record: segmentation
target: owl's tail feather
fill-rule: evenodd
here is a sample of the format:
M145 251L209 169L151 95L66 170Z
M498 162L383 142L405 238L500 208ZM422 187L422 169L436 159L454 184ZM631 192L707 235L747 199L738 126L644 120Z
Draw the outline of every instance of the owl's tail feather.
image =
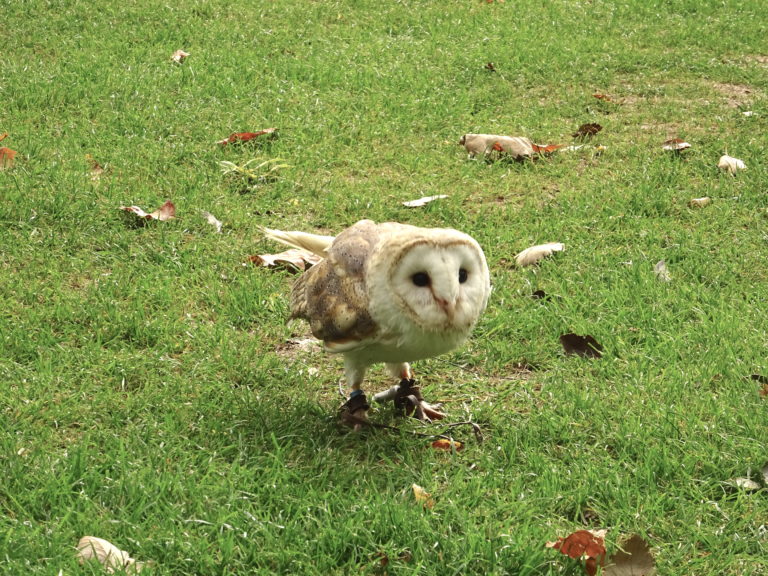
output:
M262 228L265 238L296 248L309 251L321 257L327 257L327 251L335 237L312 234L298 231L283 231L266 228Z

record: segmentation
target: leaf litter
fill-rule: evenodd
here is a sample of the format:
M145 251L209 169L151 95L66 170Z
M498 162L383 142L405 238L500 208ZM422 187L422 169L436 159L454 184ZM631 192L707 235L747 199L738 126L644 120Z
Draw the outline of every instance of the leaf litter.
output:
M80 564L95 560L102 564L108 573L112 575L116 571L129 574L141 572L146 564L142 562L138 562L131 557L129 553L120 549L110 542L103 539L91 536L83 536L78 543L76 558Z
M119 209L132 214L143 220L155 220L163 222L175 218L176 210L174 204L169 200L164 203L161 207L150 213L148 213L138 206L121 206Z
M647 543L640 535L633 534L625 538L616 552L609 556L605 544L606 529L601 530L579 530L565 537L559 538L555 541L546 543L545 547L559 550L562 554L577 560L584 561L585 572L590 576L594 576L598 571L598 566L602 567L601 574L608 576L652 576L656 572L654 559Z

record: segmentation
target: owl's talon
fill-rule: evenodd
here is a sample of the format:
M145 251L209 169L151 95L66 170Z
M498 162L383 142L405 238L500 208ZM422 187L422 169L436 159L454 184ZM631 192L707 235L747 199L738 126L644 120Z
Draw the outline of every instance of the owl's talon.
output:
M424 401L420 391L420 388L413 379L402 379L398 388L397 393L394 398L394 402L396 409L403 412L407 415L412 416L420 420L424 420L429 421L443 419L446 415L440 411L441 405L439 404L432 405Z
M353 427L355 431L359 431L367 421L367 412L370 408L365 395L362 391L356 391L351 394L349 399L341 406L341 418L344 423Z

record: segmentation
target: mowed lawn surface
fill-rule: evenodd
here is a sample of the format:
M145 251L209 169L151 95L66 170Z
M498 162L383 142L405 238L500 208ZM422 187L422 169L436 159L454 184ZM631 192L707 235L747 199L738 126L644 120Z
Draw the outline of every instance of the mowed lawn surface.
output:
M77 564L74 547L84 534L105 538L131 553L152 574L582 574L583 564L543 545L579 529L606 529L609 552L629 534L640 534L650 545L660 574L735 575L768 573L768 495L762 469L768 458L768 369L768 173L767 169L768 7L763 1L413 1L103 2L30 0L1 6L0 144L18 152L0 179L0 574L99 574L101 566ZM449 423L472 420L482 428L482 442L467 425L449 429L465 448L456 453L435 450L421 433L442 433L447 426L399 419L390 406L375 406L370 419L396 428L352 433L337 422L341 360L305 344L307 325L287 322L291 272L254 266L248 257L282 249L261 239L259 226L333 234L363 218L456 228L476 237L486 252L494 285L489 307L465 348L414 365L427 399L444 401ZM577 144L571 133L588 121L604 128L581 149L527 162L468 160L458 141L465 132L526 136L541 144ZM558 337L567 332L593 336L605 349L599 360L565 355ZM513 256L530 245L559 241L567 248L533 268L516 268ZM144 224L119 208L136 204L150 213L170 199L177 218ZM228 135L276 127L279 135L240 145L218 145ZM732 176L716 168L723 153L744 160L747 169ZM661 143L676 136L692 144L682 155L663 151ZM223 173L222 160L259 171L255 178ZM371 393L392 384L377 367L366 382ZM449 195L422 208L405 208L401 202L435 194ZM420 484L435 500L431 509L415 501L411 485ZM670 281L659 279L653 269L663 259ZM737 478L753 479L759 489L738 488ZM691 198L710 197L707 207L690 207ZM170 59L178 48L190 54L181 64ZM224 223L219 234L202 212Z

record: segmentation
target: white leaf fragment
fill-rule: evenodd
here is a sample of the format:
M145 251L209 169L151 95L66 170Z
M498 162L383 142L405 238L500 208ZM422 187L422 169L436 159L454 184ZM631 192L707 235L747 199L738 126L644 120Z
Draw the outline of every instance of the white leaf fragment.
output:
M760 484L753 480L749 478L744 477L734 478L733 482L736 487L741 489L745 491L756 491L761 488Z
M711 198L707 197L702 197L698 198L694 198L690 200L689 205L692 207L703 207L709 205L711 202Z
M729 156L727 154L720 157L717 166L722 170L728 172L733 175L737 172L746 169L746 164L741 160L737 158Z
M112 574L117 570L123 570L127 572L139 572L144 568L144 563L138 562L135 559L131 558L129 553L118 548L111 543L103 539L91 536L85 536L79 540L77 548L77 559L81 565L90 560L95 559L105 567L108 573Z
M528 248L520 252L515 258L518 265L522 267L532 265L549 256L555 252L564 251L565 247L564 244L557 242L551 242L546 244L536 245Z
M664 260L659 260L654 267L654 272L656 276L660 281L669 282L671 281L671 277L666 264Z
M440 199L448 198L448 195L435 195L433 196L427 196L414 200L403 202L402 203L403 206L412 208L417 207L421 207L433 201Z
M216 233L221 233L222 226L223 226L222 222L217 219L214 215L206 211L202 211L202 215L206 220L210 224L216 228Z

